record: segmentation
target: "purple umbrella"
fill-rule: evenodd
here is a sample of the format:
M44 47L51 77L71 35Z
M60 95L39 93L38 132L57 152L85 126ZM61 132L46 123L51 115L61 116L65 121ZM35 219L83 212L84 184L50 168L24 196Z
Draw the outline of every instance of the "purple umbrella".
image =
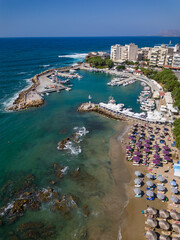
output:
M170 150L168 146L166 145L164 145L163 148L169 151Z
M140 152L136 151L133 153L138 156L141 154Z
M160 159L160 156L158 154L154 154L154 156L153 157L157 159Z
M140 158L136 156L133 156L133 160L137 162L140 162Z
M151 146L148 144L143 145L148 148Z
M131 136L129 136L129 139L133 140L134 138Z
M161 164L160 160L154 159L153 162L155 165L161 165Z
M148 148L144 149L144 151L148 153L149 151L150 153L150 149L146 149Z
M146 144L147 143L148 143L152 142L148 139L145 139Z
M169 152L164 150L163 153L163 154L168 155L169 155Z
M158 149L159 149L159 147L156 143L154 146L153 144L153 148Z
M171 161L171 158L168 156L164 156L164 159L168 161Z
M141 146L143 145L139 142L137 142L136 144L137 146Z
M127 145L129 146L126 146L126 149L132 149L131 146Z

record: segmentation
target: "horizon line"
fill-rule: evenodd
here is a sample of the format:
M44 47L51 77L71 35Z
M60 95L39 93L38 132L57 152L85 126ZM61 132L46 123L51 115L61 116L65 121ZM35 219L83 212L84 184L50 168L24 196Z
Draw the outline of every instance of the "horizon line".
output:
M127 36L123 35L125 36L30 36L32 37L26 36L21 36L17 37L19 36L13 37L14 36L4 37L0 37L0 39L9 38L102 38L106 37L106 38L110 37L108 38L117 37L180 37L180 35L176 36L172 35L173 36L169 35L171 36L157 35L137 35Z

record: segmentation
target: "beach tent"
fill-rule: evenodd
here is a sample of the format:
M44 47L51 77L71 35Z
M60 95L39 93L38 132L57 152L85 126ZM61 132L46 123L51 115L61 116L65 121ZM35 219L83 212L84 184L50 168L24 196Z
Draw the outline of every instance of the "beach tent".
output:
M175 203L178 203L179 201L179 199L175 196L171 196L171 201Z
M169 230L170 226L170 225L167 221L163 220L160 220L159 223L160 228L164 230Z
M165 191L167 189L162 185L157 185L157 189L160 191Z
M176 182L177 181L173 180L171 182L170 180L170 184L173 186L176 186Z
M162 218L166 218L164 219L169 218L170 214L167 210L162 209L159 211L159 216Z
M171 187L171 192L175 194L178 194L179 192L177 188L173 187Z
M154 185L152 181L147 181L146 183L148 187L152 187Z
M138 188L134 188L134 190L135 194L139 195L143 192Z
M180 177L180 164L174 164L173 171L174 169L174 176L179 177Z
M147 192L146 190L146 195L149 197L154 197L154 192L149 190Z
M167 197L165 195L161 193L157 193L157 198L161 200L163 200Z
M168 236L164 235L160 235L159 240L170 240L170 238Z
M160 177L159 175L157 179L161 182L164 182L165 180L165 178L161 175Z
M175 210L171 210L170 212L170 216L175 220L179 221L180 219L180 213Z
M150 240L157 240L158 239L157 236L156 232L152 231L147 231L146 234L146 238Z
M172 227L175 232L179 234L180 232L180 225L178 224L172 224Z
M156 211L158 210L152 207L148 207L147 210L148 213L154 215L156 215L158 211Z
M154 175L153 175L149 173L148 174L147 172L146 177L150 179L154 179Z
M135 184L140 185L142 182L143 181L139 178L136 178L134 181Z
M135 171L135 175L138 177L142 176L142 173L139 171Z
M150 226L152 227L156 227L158 224L157 220L156 220L152 218L147 218L147 219L146 223Z

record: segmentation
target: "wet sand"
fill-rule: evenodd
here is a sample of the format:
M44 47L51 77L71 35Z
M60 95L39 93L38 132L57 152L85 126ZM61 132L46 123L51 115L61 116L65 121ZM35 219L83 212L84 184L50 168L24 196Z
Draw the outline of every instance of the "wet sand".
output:
M121 138L124 132L128 130L129 126L126 122L121 122L121 124L117 126L117 130L115 135L110 139L109 152L109 157L111 161L110 166L110 174L112 178L112 185L110 190L108 194L106 194L102 200L102 205L104 213L104 218L99 219L97 223L90 220L88 224L88 238L86 239L93 240L114 240L119 239L121 229L120 227L123 221L123 212L128 202L128 196L125 188L126 184L130 182L130 174L127 167L125 165L124 161L125 155L125 151L122 155Z

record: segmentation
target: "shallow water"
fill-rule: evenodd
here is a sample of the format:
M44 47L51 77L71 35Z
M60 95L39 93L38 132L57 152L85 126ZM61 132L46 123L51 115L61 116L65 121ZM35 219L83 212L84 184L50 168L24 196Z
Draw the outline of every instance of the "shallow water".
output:
M55 234L52 238L43 236L43 239L96 239L114 239L118 236L119 226L122 220L121 214L127 199L124 187L124 182L128 181L127 173L123 164L119 142L120 136L126 127L125 123L111 120L94 113L77 113L77 107L82 103L88 100L88 95L91 94L93 102L108 101L109 96L113 96L118 103L124 103L126 107L132 107L134 111L139 112L139 105L135 102L142 88L138 82L126 87L110 87L105 84L113 77L108 75L83 71L78 72L84 77L80 80L75 79L71 81L73 91L67 92L54 93L45 97L45 105L40 108L14 113L8 113L4 111L4 107L17 91L27 86L26 78L30 78L35 74L48 68L72 64L78 60L73 58L58 58L59 55L81 53L85 53L90 50L97 49L102 41L89 45L81 45L81 52L77 50L78 42L74 43L74 48L71 41L71 47L67 48L55 38L54 45L46 39L28 40L25 45L23 40L17 40L15 45L8 44L13 40L8 40L2 53L6 56L4 63L0 66L1 100L0 123L0 167L1 171L0 184L0 206L11 206L12 201L25 191L39 192L41 190L51 188L60 195L56 198L41 204L40 210L32 210L28 209L16 219L15 223L10 224L8 217L3 218L3 224L0 228L0 239L7 239L15 235L20 239L26 239L18 227L23 222L40 222L46 225L54 225ZM66 214L53 209L55 202L64 194L77 196L77 207ZM81 141L72 143L70 150L62 151L57 151L57 142L71 135L83 127L89 132L81 137ZM54 162L64 167L68 166L68 170L61 180L57 175L57 170L53 167ZM116 39L111 41L107 38L102 50L108 49L110 43L115 43ZM73 172L79 167L81 174L77 177L73 177ZM84 216L86 211L90 212L89 217ZM48 233L47 228L43 231Z

